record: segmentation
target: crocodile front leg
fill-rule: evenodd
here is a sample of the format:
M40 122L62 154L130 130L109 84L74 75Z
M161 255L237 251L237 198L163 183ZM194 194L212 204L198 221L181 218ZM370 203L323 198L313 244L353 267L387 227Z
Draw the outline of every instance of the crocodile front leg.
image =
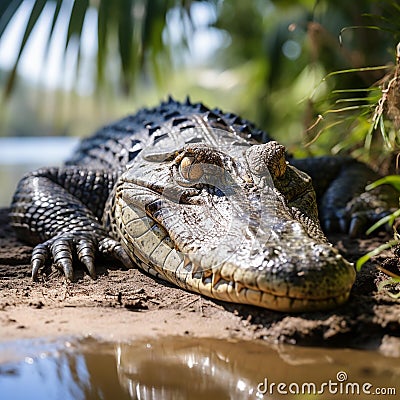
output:
M309 174L312 178L314 187L316 191L318 200L319 216L322 226L326 232L335 231L340 231L348 233L353 237L360 234L375 222L395 209L398 197L389 186L377 188L371 191L365 191L365 187L370 183L379 178L379 175L372 170L366 165L351 158L345 157L318 157L291 161L295 166Z
M73 257L77 256L87 269L91 277L96 278L94 263L96 251L110 255L121 261L126 266L130 265L130 260L118 242L109 237L101 222L104 206L117 178L118 174L106 171L96 171L73 167L59 168L41 169L25 176L19 183L12 202L10 217L12 225L20 238L36 246L33 251L31 262L33 279L37 278L40 268L44 266L47 261L52 258L56 266L62 270L68 279L73 280Z

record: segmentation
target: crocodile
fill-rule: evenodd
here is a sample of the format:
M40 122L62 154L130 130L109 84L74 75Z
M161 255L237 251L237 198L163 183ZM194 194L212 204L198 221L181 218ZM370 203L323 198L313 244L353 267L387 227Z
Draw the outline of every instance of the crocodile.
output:
M378 217L385 207L380 203L372 203L363 188L374 176L368 166L347 157L321 157L296 160L288 155L286 149L253 123L235 114L207 108L203 103L179 102L170 98L151 109L144 109L102 128L90 137L83 139L72 157L60 167L43 168L26 174L18 184L10 210L11 224L20 238L34 245L31 262L33 280L37 280L44 267L52 263L70 280L74 280L74 268L81 263L92 278L96 278L95 261L99 254L110 256L127 268L138 267L147 273L185 289L217 300L248 304L284 312L327 310L345 303L355 279L355 268L329 242L322 229L330 230L341 229L354 234L360 228L360 222Z

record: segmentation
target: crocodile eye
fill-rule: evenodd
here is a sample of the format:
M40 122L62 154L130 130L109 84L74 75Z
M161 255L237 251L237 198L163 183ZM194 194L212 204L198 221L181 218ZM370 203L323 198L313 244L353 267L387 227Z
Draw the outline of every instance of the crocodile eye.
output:
M203 176L204 172L202 164L193 162L195 161L194 157L186 156L181 160L180 165L180 171L183 178L190 181L197 181Z

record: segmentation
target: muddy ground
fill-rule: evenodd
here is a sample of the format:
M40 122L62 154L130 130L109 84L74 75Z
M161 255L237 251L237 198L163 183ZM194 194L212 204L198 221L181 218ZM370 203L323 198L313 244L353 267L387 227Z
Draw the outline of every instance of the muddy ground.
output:
M93 335L108 339L124 340L142 336L163 335L187 335L223 338L254 339L310 345L374 348L391 355L400 355L400 301L393 298L387 293L377 291L377 283L383 278L376 268L389 253L384 253L366 264L359 274L347 304L331 312L305 313L290 315L253 307L218 302L174 287L164 282L157 281L135 269L125 270L109 261L101 261L98 268L98 278L95 282L81 271L77 272L77 283L67 283L57 270L53 272L44 281L32 283L29 264L31 247L17 240L8 224L7 209L0 209L0 340L55 335ZM340 235L329 238L351 262L391 237L382 233L373 238L351 239Z

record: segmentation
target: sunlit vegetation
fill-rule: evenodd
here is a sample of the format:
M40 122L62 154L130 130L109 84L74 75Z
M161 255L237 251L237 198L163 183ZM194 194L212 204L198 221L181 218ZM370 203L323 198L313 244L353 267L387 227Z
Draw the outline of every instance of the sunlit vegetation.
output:
M284 1L255 0L243 2L228 0L220 1L170 0L166 1L126 0L111 1L65 0L9 0L0 3L0 51L10 51L3 43L13 41L14 55L7 54L1 77L4 100L2 120L8 129L2 129L3 134L89 134L88 130L141 106L154 104L171 94L182 100L187 94L210 105L237 112L255 121L288 146L291 151L299 155L345 152L366 160L382 155L382 150L395 151L398 147L397 123L392 107L383 108L383 115L375 113L385 91L390 94L390 88L397 88L397 80L391 81L396 72L396 45L399 40L399 7L395 1L316 1L312 0ZM398 105L395 101L386 94L386 104ZM26 119L21 123L21 108Z

